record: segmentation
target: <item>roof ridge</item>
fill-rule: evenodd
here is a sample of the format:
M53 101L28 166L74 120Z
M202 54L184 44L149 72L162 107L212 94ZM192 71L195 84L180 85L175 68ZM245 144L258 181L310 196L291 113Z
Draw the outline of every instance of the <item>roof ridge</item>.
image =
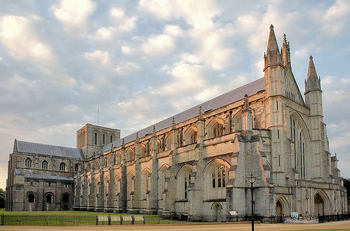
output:
M130 134L125 136L120 139L108 144L104 145L99 151L94 154L97 155L101 153L101 150L104 151L110 150L112 143L113 147L117 147L121 145L121 140L125 139L125 143L128 143L136 139L137 132L140 138L148 134L152 134L153 130L153 126L156 126L156 132L171 126L173 116L178 124L179 123L198 116L199 106L201 106L203 112L210 110L215 110L222 107L237 101L243 99L245 94L249 93L251 95L257 94L260 91L265 89L264 81L264 77L262 77L246 84L217 96L199 104L189 108L172 116L166 118L156 123L152 124ZM228 96L232 96L228 98Z
M22 141L17 139L17 142L25 143L30 144L34 144L41 145L50 146L62 148L75 149L81 150L77 148L63 146L55 145L47 144L32 142L26 141Z

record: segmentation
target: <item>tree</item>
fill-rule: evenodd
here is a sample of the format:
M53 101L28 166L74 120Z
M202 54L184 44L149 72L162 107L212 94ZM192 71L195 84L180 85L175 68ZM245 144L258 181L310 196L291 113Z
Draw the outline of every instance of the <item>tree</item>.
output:
M1 187L0 190L0 208L5 208L5 192Z
M347 195L348 201L349 203L350 195L350 179L348 178L344 178L343 180L344 184L344 188L345 187L347 191Z

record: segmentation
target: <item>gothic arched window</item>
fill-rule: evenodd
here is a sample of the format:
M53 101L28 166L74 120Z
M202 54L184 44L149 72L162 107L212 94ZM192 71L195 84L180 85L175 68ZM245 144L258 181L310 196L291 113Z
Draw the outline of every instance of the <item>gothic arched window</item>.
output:
M32 160L29 158L28 157L25 161L25 167L30 168L31 168Z
M177 176L178 182L178 199L181 200L187 200L189 195L189 189L191 181L191 176L193 169L192 171L192 166L188 165L184 165L186 166L182 167L178 174L178 178Z
M206 199L222 199L226 197L226 186L228 179L228 167L221 163L223 161L215 161L211 163L210 163L206 169L205 172L205 195Z
M64 171L65 169L65 163L61 162L63 163L60 163L60 165L59 170L60 170Z
M42 169L48 169L48 163L45 159L42 163Z

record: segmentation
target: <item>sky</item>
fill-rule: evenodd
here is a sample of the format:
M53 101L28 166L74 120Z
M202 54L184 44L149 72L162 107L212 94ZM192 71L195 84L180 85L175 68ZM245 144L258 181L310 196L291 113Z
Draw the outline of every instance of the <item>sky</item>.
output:
M350 65L350 1L344 0L296 0L292 1L274 0L247 1L235 0L121 0L117 1L69 0L49 0L45 1L23 0L0 0L0 91L0 188L5 188L9 155L13 150L14 139L32 142L71 147L76 147L76 132L87 123L120 129L122 137L212 98L257 79L263 77L263 55L266 50L270 24L273 24L279 46L281 47L284 33L290 43L293 74L303 95L310 54L313 58L317 73L322 81L324 120L327 127L331 155L337 154L342 177L350 177L350 95L350 75L348 69Z

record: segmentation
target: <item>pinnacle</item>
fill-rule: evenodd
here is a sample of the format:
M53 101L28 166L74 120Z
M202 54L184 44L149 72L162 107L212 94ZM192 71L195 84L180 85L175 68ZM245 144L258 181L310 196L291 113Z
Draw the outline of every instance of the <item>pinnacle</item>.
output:
M313 58L310 54L309 60L309 64L307 77L307 81L309 81L310 78L317 79L317 75L315 67L313 60Z

